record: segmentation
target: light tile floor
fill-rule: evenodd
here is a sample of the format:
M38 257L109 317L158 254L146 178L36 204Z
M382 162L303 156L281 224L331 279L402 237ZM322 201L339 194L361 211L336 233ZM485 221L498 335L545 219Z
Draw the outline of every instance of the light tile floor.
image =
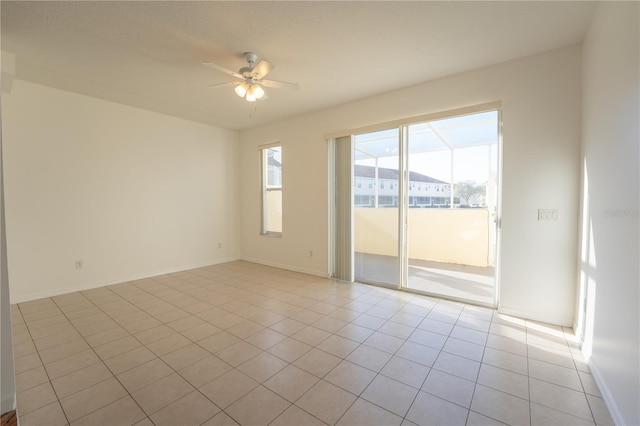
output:
M570 330L505 316L493 310L360 284L348 284L240 261L12 305L18 408L21 425L298 425L572 425L613 424Z

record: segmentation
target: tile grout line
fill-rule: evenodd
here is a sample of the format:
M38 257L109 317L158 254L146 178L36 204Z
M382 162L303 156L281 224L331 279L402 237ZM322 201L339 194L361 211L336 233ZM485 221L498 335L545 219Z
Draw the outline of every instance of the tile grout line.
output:
M67 414L63 408L57 393L53 384L50 376L47 370L44 362L41 357L40 352L37 347L31 333L31 331L25 319L25 325L36 350L38 357L47 377L49 385L54 393L57 402L63 414L68 426L70 422ZM47 298L52 301L58 310L60 310L58 306L52 298ZM19 309L24 320L24 315L22 314L22 310L18 304L18 309ZM19 422L20 415L18 411L18 420ZM42 406L37 409L43 408ZM34 412L38 409L31 411ZM24 415L29 414L28 412Z
M469 402L469 406L466 419L465 424L469 422L469 417L472 411L471 409L472 405L475 395L478 384L479 375L482 368L486 350L486 341L488 338L489 332L491 328L491 324L493 321L493 312L492 315L492 320L489 325L489 330L487 333L487 335L483 349L482 355L478 372L476 379L474 383L472 394Z
M295 278L286 279L281 283L274 283L273 278L269 278L262 282L255 282L253 278L244 278L244 282L236 289L232 284L221 287L210 288L207 284L201 284L205 282L204 272L201 274L191 274L196 277L203 277L201 282L200 278L195 282L191 282L175 276L181 274L167 274L167 277L180 281L179 286L172 289L173 293L166 293L162 296L158 296L151 293L149 287L136 283L131 285L136 289L144 292L152 297L170 305L176 309L179 309L186 314L185 317L196 317L202 319L205 323L212 324L197 315L200 311L194 313L188 310L189 304L181 305L177 305L179 299L178 295L199 300L200 302L210 304L212 308L220 309L227 312L225 315L231 314L240 316L245 321L265 327L263 330L275 330L270 328L279 322L264 326L264 323L256 321L253 316L239 315L232 311L228 310L229 306L225 306L240 303L238 296L256 286L262 286L268 283L269 291L264 291L265 296L272 291L276 291L280 292L288 289L290 297L280 297L284 300L276 299L271 300L276 300L280 303L301 309L294 311L290 311L283 314L282 311L275 312L263 304L255 304L253 300L246 304L252 307L274 313L283 317L282 321L286 319L292 319L299 312L314 312L322 316L312 322L303 322L304 328L297 332L286 336L291 339L305 344L309 344L294 336L299 332L310 327L314 327L329 333L325 339L317 343L308 345L313 349L323 350L316 347L331 337L336 336L352 341L358 344L351 353L339 357L342 363L354 351L361 347L366 347L380 350L376 347L365 343L368 339L376 333L380 333L395 338L402 340L402 344L410 342L409 337L416 331L420 329L419 326L422 323L441 301L439 300L432 306L426 314L422 315L416 315L422 318L418 324L414 326L401 322L394 321L393 317L401 312L403 308L409 305L409 302L402 300L402 304L399 299L395 299L398 303L393 305L391 296L387 294L374 304L362 312L359 310L353 311L356 315L346 320L341 317L331 315L340 309L345 309L350 310L344 306L356 302L361 298L368 295L375 290L371 290L364 292L350 292L349 295L341 293L334 288L331 292L326 292L320 293L313 290L311 281L304 281L302 287L293 292L291 283ZM462 309L458 313L456 320L452 325L448 335L444 335L439 333L434 333L446 337L445 341L438 351L428 373L423 380L421 386L417 389L417 393L402 419L405 419L420 392L427 392L422 390L422 388L434 369L442 371L434 367L436 362L443 353L453 354L453 355L472 360L479 363L479 368L475 378L473 391L471 397L471 401L473 401L477 388L481 365L489 365L497 369L520 375L520 373L512 371L502 366L495 366L484 363L487 349L487 338L492 335L496 335L507 338L509 337L496 333L491 333L491 328L486 332L472 327L468 327L466 323L458 323L464 313L466 305L462 305ZM486 334L485 341L482 350L482 354L479 361L474 358L457 354L444 349L445 346L449 339L458 339L452 335L456 327L464 328ZM381 325L374 329L364 327L372 332L366 339L361 342L336 334L345 327L351 324L355 324L353 321L365 314L373 307L377 307L394 311L393 316L384 318L376 317L383 321ZM562 368L567 368L574 371L578 374L579 383L582 388L582 393L587 401L592 419L595 420L594 410L591 408L592 404L587 397L583 378L579 374L575 358L571 352L571 346L565 334L563 341L569 348L572 359L573 369L545 360L539 360L536 358L531 358L530 345L534 342L529 342L530 336L534 336L534 329L527 327L525 322L524 330L525 332L525 340L526 356L522 357L526 359L526 373L529 395L528 401L529 413L529 422L533 421L531 393L531 372L530 359L535 359L540 362ZM139 307L137 303L129 301L125 292L121 293L109 287L114 287L110 286L106 288L115 296L122 300L127 302L129 306L134 306L139 312L143 312L147 315L157 320L162 325L171 328L175 334L182 336L182 332L174 328L169 324L175 321L179 321L181 317L174 320L162 320L151 314L144 308ZM381 331L381 328L391 323L398 324L406 326L412 330L410 335L406 337L399 337L395 334L390 334L389 330ZM315 326L316 323L327 318L333 318L345 322L345 325L339 329L334 331L330 331L326 329ZM208 302L212 298L207 298L202 292L195 294L198 289L204 290L205 289L225 297L230 297L235 300L228 301L219 305ZM365 388L360 394L364 393L374 380L380 376L387 377L392 380L397 380L396 378L387 376L381 372L389 363L393 357L398 357L406 359L397 354L399 348L392 352L390 357L379 370ZM103 308L103 306L95 302L102 297L91 298L81 292L78 292L95 307L96 307L110 319L116 323L121 328L123 327L108 313ZM48 298L53 302L57 309L66 319L77 332L78 330L77 326L71 322L67 311L62 309L65 308L56 301L51 298ZM326 314L326 309L318 307L318 311L311 308L321 303L326 303L337 308ZM148 349L146 345L136 336L131 332L125 329L127 333L127 337L132 337L143 347ZM200 340L196 341L188 338L189 342L197 347L201 348L211 354L212 356L216 356L215 353L210 352L205 348L199 344ZM231 332L241 342L245 342L251 344L246 340L258 333L257 332L245 337L242 337ZM171 289L170 285L166 284L166 281L156 280L152 280L157 284L167 289ZM26 328L32 343L36 346L27 321L23 319ZM544 380L536 379L547 383L567 389L576 391L575 389ZM499 348L490 347L496 351L503 352L507 354L519 356L513 352ZM48 372L45 367L45 372L56 397L58 397ZM356 395L356 399L342 414L338 421L346 414L360 396ZM495 322L495 311L492 315L492 319L488 321L490 328ZM45 366L37 346L36 351L41 364L44 367ZM497 391L520 398L520 397L500 389L491 388ZM243 278L237 278L232 275L228 275L233 282L243 280ZM166 365L166 362L159 356L151 351L154 355L154 359L158 359ZM115 379L124 387L117 377L109 367L107 368ZM459 339L463 342L470 344L475 344L475 342L467 339ZM327 375L337 367L338 363L335 367L321 377L320 380L324 380ZM180 373L173 367L169 366L171 371L181 377ZM80 334L83 341L88 344L87 337L95 335L86 336ZM220 331L230 332L226 331L235 326L230 326L225 328L220 328ZM173 353L181 349L183 347L174 349L163 356ZM474 317L472 314L470 317L477 320L486 321L482 318ZM260 347L260 354L265 352L269 353L267 348L266 350ZM470 411L472 411L469 406L467 413L467 420L469 419ZM97 355L93 346L89 345L95 355ZM285 360L288 365L292 365L296 361L290 362ZM263 383L268 379L261 381L259 385L264 387ZM201 393L199 389L189 383L193 388ZM24 317L19 305L18 312ZM101 357L97 356L99 360L106 365ZM133 367L120 373L123 373L137 367ZM299 302L298 304L294 304L288 303L294 301ZM125 388L129 396L133 399L129 391ZM130 283L122 283L115 286L125 285ZM432 333L429 329L421 329ZM271 377L279 373L277 372L273 373ZM203 395L206 398L215 405L215 403ZM412 386L400 381L411 388ZM62 410L65 417L67 413ZM253 357L244 362L249 362ZM289 407L296 404L290 403ZM229 290L222 292L217 290ZM220 411L228 415L224 410ZM229 404L230 407L236 402ZM336 303L334 306L330 301ZM434 320L440 322L438 318ZM239 366L233 368L237 370ZM388 353L385 349L383 352ZM145 417L150 420L149 416ZM553 409L551 406L547 408ZM233 268L234 272L237 269ZM220 351L225 350L220 348ZM123 353L128 353L128 350ZM386 411L391 412L381 407ZM443 304L445 306L448 302ZM418 344L422 343L412 342ZM459 376L452 374L456 377ZM312 303L310 306L308 303ZM235 289L236 291L231 291Z
M140 409L142 413L144 413L146 418L150 417L146 413L138 403L129 392L127 388L123 385L111 369L105 362L98 354L93 346L86 341L86 336L82 335L75 325L71 321L67 316L67 314L63 312L65 316L80 335L81 337L104 366L108 369L112 376L126 392L127 394L134 402ZM119 398L114 401L112 401L104 406L98 408L74 420L74 422L82 419L82 418L94 413L122 399L126 398L126 396L121 397L123 398ZM86 298L90 303L110 318L113 319L103 309L87 296L81 292L79 292L82 296ZM67 396L67 397L75 394L96 385L104 382L110 379L111 377L96 383L95 383L88 387L82 389ZM68 425L72 425L68 418L67 414L59 399L58 400L67 420ZM112 291L108 288L107 286L107 290ZM56 305L58 304L53 300Z
M116 374L105 364L105 365L109 370L112 374L112 375L125 390L130 398L132 399L145 415L148 420L154 423L151 419L151 415L152 415L161 410L161 408L152 413L148 413L140 406L138 402L129 391L122 383L118 378ZM201 392L199 388L195 387L194 385L187 381L188 384L194 388L194 391L190 392L186 395L180 397L174 401L172 403L177 401L193 392L197 392L213 404L221 411L218 412L224 412L224 410L220 407L213 401L208 397ZM151 351L154 355L156 359L160 360L160 361L174 372L171 374L176 374L184 380L181 374L171 366L169 365L159 356L152 351ZM147 345L142 342L132 333L126 330L129 335L138 341L142 346L148 350ZM165 376L150 383L139 389L140 390L152 385L169 376ZM133 367L122 372L119 374L122 374L133 369L152 361L152 360L139 365L140 366ZM137 308L144 312L148 315L153 316L137 306L135 303L128 302ZM101 308L96 305L102 311L110 318L115 321L112 317ZM205 420L205 422L216 416L219 413L215 413L211 418ZM178 348L166 354L167 355L182 348ZM168 325L160 320L159 320L162 325ZM182 334L174 329L177 334L182 335ZM123 352L125 353L130 352L137 349L132 349L131 351ZM197 342L191 341L192 343L197 345ZM152 296L157 297L151 294L151 293L146 292ZM97 356L104 362L96 352ZM141 289L143 292L147 290ZM112 291L111 289L107 288L108 290ZM127 300L124 297L123 300ZM198 347L202 347L199 344ZM214 356L216 354L210 354ZM221 360L221 361L226 363L225 361ZM140 332L145 331L144 329ZM205 348L201 348L205 350ZM122 296L117 295L120 297ZM171 302L166 302L169 303ZM162 339L157 339L160 340Z
M196 391L197 391L206 398L210 401L215 405L217 406L214 401L212 401L205 395L201 392L199 388L196 388L194 387ZM233 418L230 413L226 412L225 409L219 407L217 408L220 408L220 412L223 412L228 416L232 418ZM212 353L205 348L204 348L197 343L192 341L192 342L208 352L212 354L210 355L217 356L213 353ZM236 400L230 403L227 408L231 406L236 402L241 399L242 399L243 395ZM230 366L235 370L237 370L237 367ZM177 370L174 370L175 373L180 374ZM290 407L292 405L296 405L294 403L290 403ZM258 386L259 387L264 385L260 383ZM262 352L268 352L264 350L263 350L260 348ZM173 351L171 352L176 352L174 351L181 349L179 348ZM241 341L246 341L246 339L242 339ZM181 334L180 332L176 331L176 333ZM246 318L245 318L246 320L250 321L252 321ZM220 330L226 331L226 329L222 329ZM288 363L291 365L293 365L293 363ZM212 379L212 381L216 380L217 379ZM250 361L251 360L247 360L246 362ZM165 325L166 325L166 323L162 323ZM170 365L169 367L173 369ZM205 386L206 386L206 384L202 385ZM273 374L277 374L277 372ZM205 420L205 422L207 421L209 420ZM249 336L250 337L254 335ZM221 361L224 362L224 360ZM215 417L215 416L216 415L212 416ZM200 300L202 300L201 298ZM171 303L170 301L169 303ZM222 309L224 309L223 307ZM236 337L238 337L237 335ZM222 348L221 350L223 350ZM160 357L159 359L161 359ZM253 359L252 357L251 359ZM208 383L210 383L209 381ZM148 384L147 386L149 386ZM300 408L299 406L298 408ZM281 412L280 414L282 414ZM287 408L288 410L288 407ZM286 409L285 410L286 412Z
M224 409L220 407L213 401L208 397L200 391L200 389L194 386L194 385L187 381L188 384L194 388L194 391L188 393L187 395L193 392L197 392L209 401L221 411L215 414L210 418L205 420L205 422L209 420L217 415L221 412L223 412L230 417L232 417L224 411ZM178 370L174 369L173 367L169 365L164 362L161 357L154 353L155 357L165 364L169 368L174 372L171 374L176 374L184 380L184 379ZM148 313L143 309L138 307L137 305L133 304L139 309L147 314L152 316L160 321L164 325L168 326L174 330L176 334L182 335L180 332L167 325L167 323L160 320L153 315ZM209 353L213 356L217 356L209 351L190 339L191 343L196 345ZM163 379L168 376L165 376L146 385L142 389L152 385ZM130 333L131 336L138 340L140 344L144 347L148 349L146 345L137 338L134 334ZM153 413L148 414L140 407L142 411L150 421L152 421L150 417ZM161 297L159 298L168 303L174 306L178 309L183 309L170 302L168 302ZM135 399L123 385L123 386L127 391L133 400L139 405ZM157 298L158 297L148 292L144 289L139 289ZM164 355L167 355L181 349L182 348L178 348ZM132 367L132 368L124 371L119 374L121 374L131 370L138 367ZM186 395L184 395L176 400L171 403L178 401ZM237 402L235 401L228 405L230 406ZM230 366L233 369L237 369L236 367ZM224 360L220 360L228 365ZM138 289L139 287L134 284ZM211 381L216 380L215 378ZM205 384L200 387L207 385ZM160 409L155 412L162 410ZM185 292L180 292L183 294ZM115 376L117 380L117 376L113 375ZM238 400L242 398L241 396ZM144 365L144 363L140 365ZM215 358L219 359L218 357ZM201 300L203 299L198 299ZM162 339L157 339L160 340Z
M442 346L439 350L438 355L434 359L433 363L430 367L430 369L421 386L415 396L407 411L403 417L403 421L412 421L406 418L422 390L422 388L428 379L434 369L435 365L443 350L445 343L446 345L446 339ZM437 305L440 302L438 301L429 311L425 316L421 322L424 321ZM447 341L450 336L453 330L454 326L453 325L447 337ZM456 322L458 321L461 313L456 317ZM467 415L468 417L468 412Z

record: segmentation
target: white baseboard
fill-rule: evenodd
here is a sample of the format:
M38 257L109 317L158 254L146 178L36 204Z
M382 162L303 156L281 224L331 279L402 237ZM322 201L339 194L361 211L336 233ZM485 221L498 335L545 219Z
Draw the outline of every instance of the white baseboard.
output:
M574 321L573 317L567 317L556 315L543 314L538 312L500 306L497 312L504 314L520 318L543 322L545 323L567 327L572 327Z
M626 425L625 421L604 379L595 362L594 362L592 357L588 361L588 365L591 373L602 396L606 406L610 414L615 425L625 426Z
M21 303L70 293L78 291L83 291L101 287L154 277L162 275L195 269L233 261L240 260L240 257L231 257L227 258L217 259L201 263L187 265L155 271L129 275L113 278L107 280L85 283L71 287L59 288L33 293L20 294L14 297L13 294L10 299L11 304Z
M274 262L266 261L262 259L258 259L249 257L242 256L240 260L277 268L306 274L320 277L325 278L330 278L330 276L327 272L323 272L304 268L301 268L289 265L286 265Z

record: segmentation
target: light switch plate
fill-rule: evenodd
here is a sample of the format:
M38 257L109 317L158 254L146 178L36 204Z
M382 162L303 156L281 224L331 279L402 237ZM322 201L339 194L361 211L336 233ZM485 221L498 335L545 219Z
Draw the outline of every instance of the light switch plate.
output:
M539 209L538 212L538 221L557 221L558 219L559 210L557 209Z

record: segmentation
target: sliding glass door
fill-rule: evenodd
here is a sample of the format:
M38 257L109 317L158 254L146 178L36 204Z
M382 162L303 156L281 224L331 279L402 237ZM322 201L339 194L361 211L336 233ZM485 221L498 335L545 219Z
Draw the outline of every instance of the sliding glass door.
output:
M396 287L398 286L399 261L398 250L398 211L400 199L399 176L399 129L395 128L371 133L356 135L354 139L353 172L353 208L355 281L367 282Z
M409 172L407 230L407 280L403 284L406 288L456 299L470 300L487 305L495 305L495 267L497 235L497 217L498 115L497 110L411 125L408 131L408 168Z
M353 210L355 277L357 281L388 285L409 290L493 306L496 302L496 267L498 232L498 183L499 113L495 110L431 121L421 122L381 131L355 135L353 163Z

